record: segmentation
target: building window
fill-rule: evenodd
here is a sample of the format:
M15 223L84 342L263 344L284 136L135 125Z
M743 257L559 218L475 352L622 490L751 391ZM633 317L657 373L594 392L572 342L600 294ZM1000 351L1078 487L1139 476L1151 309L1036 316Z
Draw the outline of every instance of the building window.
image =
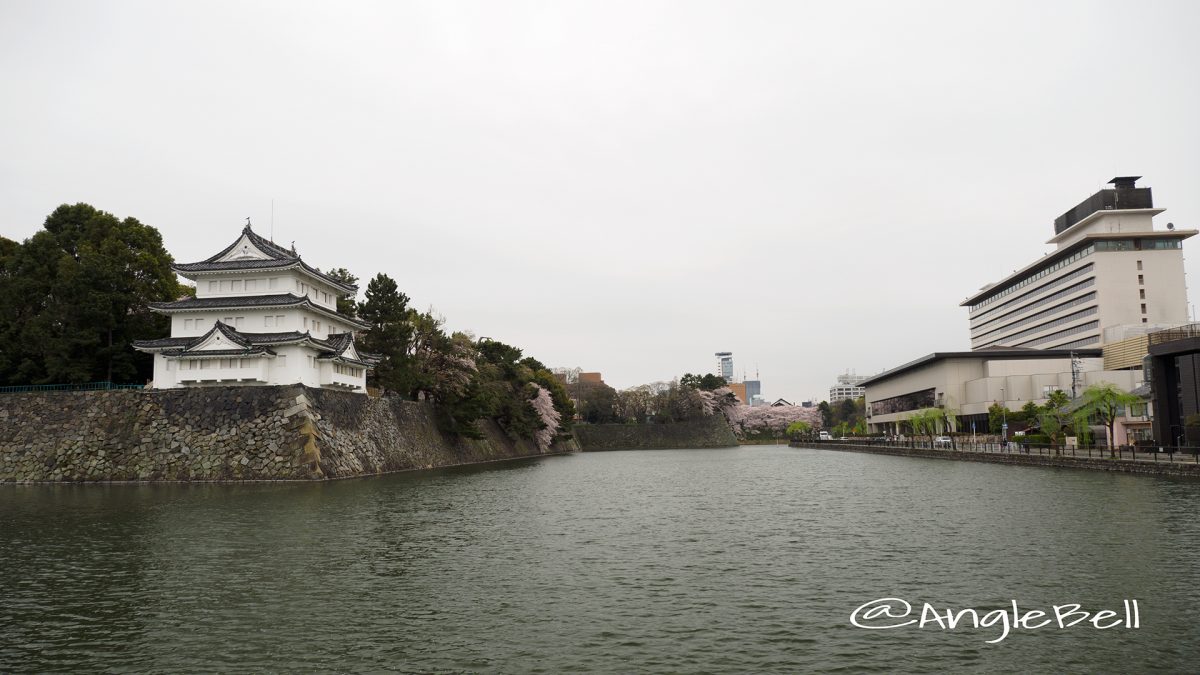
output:
M1158 250L1181 249L1181 242L1178 240L1144 240L1142 248L1150 250Z
M1135 244L1133 240L1111 240L1107 241L1099 241L1094 244L1096 251L1127 251L1135 249Z
M1148 323L1148 319L1144 317L1141 320L1142 323Z
M234 326L237 328L241 328L243 321L245 317L235 317L234 322Z
M1145 303L1141 303L1141 313L1146 315L1147 311L1147 307Z
M208 289L209 293L214 293L218 292L219 288L219 283L216 281L210 281L208 285Z
M1140 274L1138 276L1138 284L1140 285L1144 285L1144 275Z
M264 317L264 327L274 327L274 316L268 315Z
M1142 272L1143 268L1143 264L1141 260L1137 260L1137 270Z
M252 291L256 290L257 284L257 280L251 279L245 280L245 287L246 291Z
M1094 253L1095 245L1089 245L1065 259L1059 261L1009 286L986 299L969 307L970 311L974 312L982 307L999 299L1031 283Z
M1139 298L1143 300L1146 298L1144 289L1139 289Z
M281 327L285 325L285 315L276 315L275 320L276 318L276 326Z
M194 327L194 319L184 319L184 330L192 330Z
M242 280L233 280L231 283L231 290L234 292L241 292L243 284Z
M287 362L287 357L284 353L277 356L277 364L280 369L286 368Z

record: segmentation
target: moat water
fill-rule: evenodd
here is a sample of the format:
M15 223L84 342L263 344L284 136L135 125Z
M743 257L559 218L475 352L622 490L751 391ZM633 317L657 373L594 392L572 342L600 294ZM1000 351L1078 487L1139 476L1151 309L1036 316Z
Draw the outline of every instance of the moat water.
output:
M0 671L244 671L769 672L825 671L1082 672L1195 671L1200 660L1200 481L760 446L741 449L596 453L321 484L0 486ZM850 624L858 606L884 596L949 608L1044 610L1076 602L1086 610L1123 610L1123 599L1138 599L1140 627L1015 629L997 644L1001 626L941 630L935 624L869 631Z

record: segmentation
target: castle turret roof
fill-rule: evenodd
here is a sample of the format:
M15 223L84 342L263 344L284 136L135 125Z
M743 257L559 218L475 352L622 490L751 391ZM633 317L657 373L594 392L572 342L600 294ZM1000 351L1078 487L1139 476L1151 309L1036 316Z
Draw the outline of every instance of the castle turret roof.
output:
M247 224L237 239L220 252L200 262L172 264L172 269L186 278L192 278L196 275L245 270L281 270L298 268L332 286L344 295L354 295L357 291L357 286L335 279L322 271L305 263L294 249L286 249L259 235Z

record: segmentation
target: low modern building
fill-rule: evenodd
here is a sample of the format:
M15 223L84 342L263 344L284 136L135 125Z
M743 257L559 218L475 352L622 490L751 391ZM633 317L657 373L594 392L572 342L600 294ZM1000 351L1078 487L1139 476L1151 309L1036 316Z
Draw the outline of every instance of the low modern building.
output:
M996 402L1018 410L1031 400L1041 406L1055 390L1078 394L1086 387L1099 382L1110 382L1128 391L1141 384L1141 372L1133 370L1104 371L1101 349L1059 350L1004 349L995 348L964 352L936 352L864 380L867 422L871 433L900 433L899 425L918 409L937 407L956 411L959 431L987 432L987 409Z
M1056 249L997 282L987 285L960 303L969 309L970 344L972 349L1005 348L1065 349L1103 346L1106 328L1124 325L1179 325L1189 321L1182 250L1183 240L1196 234L1196 230L1155 229L1153 218L1165 210L1154 206L1150 187L1135 187L1139 177L1116 177L1110 181L1114 188L1101 190L1054 220L1054 236L1046 242Z
M149 305L151 310L171 317L171 337L133 343L135 349L155 355L153 387L163 389L217 385L267 385L298 384L366 393L366 373L380 358L356 350L354 332L367 329L369 325L337 311L337 299L356 295L356 287L333 278L304 262L294 249L285 249L254 233L248 224L238 238L223 250L202 262L172 265L173 271L197 284L195 297Z

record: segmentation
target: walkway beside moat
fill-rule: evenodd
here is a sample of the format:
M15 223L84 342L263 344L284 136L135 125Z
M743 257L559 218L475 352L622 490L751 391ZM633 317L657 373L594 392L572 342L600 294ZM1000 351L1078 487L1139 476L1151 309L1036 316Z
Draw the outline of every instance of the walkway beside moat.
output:
M832 442L792 441L789 447L843 451L925 458L990 462L994 463L1110 471L1148 475L1181 476L1200 478L1200 454L1192 452L1136 452L1129 449L1120 450L1112 457L1107 448L1053 448L1032 446L1027 448L1011 443L1006 447L996 444L966 444L953 448L930 448L928 442L911 441L904 443L873 441L852 442L847 440Z

